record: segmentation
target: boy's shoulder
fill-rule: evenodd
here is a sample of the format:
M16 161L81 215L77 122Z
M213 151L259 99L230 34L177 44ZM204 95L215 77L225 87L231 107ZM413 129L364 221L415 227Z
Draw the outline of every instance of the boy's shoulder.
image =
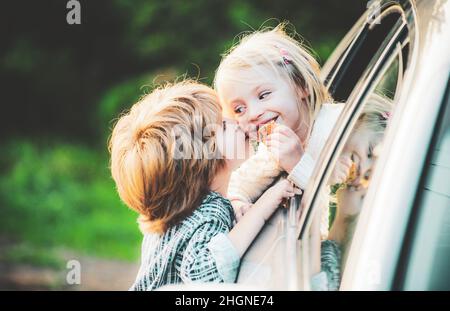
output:
M211 191L206 195L198 209L196 210L204 216L209 218L212 217L216 218L218 217L223 220L227 220L231 219L234 214L234 212L230 201L217 192Z
M191 216L190 216L185 220L194 225L198 226L203 224L207 222L212 222L219 221L225 224L231 228L234 217L234 214L232 206L229 200L223 197L223 196L216 192L211 191L203 198L202 202L199 207L195 209Z

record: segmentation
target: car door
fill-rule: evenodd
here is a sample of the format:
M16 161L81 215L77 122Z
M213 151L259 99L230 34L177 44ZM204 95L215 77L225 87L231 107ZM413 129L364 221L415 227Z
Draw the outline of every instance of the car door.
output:
M305 194L303 214L301 220L298 247L302 249L300 258L302 287L311 288L311 275L317 258L310 250L314 244L314 216L322 207L320 198L325 192L330 198L330 209L344 210L350 206L342 221L344 230L335 230L337 214L330 217L330 239L338 239L342 244L340 290L367 290L412 289L414 282L412 267L422 264L422 289L429 285L426 280L428 271L446 271L441 269L431 270L432 261L425 262L417 259L424 242L424 226L417 222L415 240L411 239L410 229L414 219L414 205L419 188L425 160L435 123L441 107L441 100L448 82L450 46L449 41L450 25L442 16L450 14L450 4L439 1L418 1L409 3L401 2L393 4L404 17L397 36L391 37L371 63L348 97L347 106L325 148L311 186ZM338 160L354 142L365 114L372 112L380 100L384 107L391 105L392 109L387 115L382 113L374 114L386 120L384 128L370 128L377 136L377 145L381 148L372 147L371 155L364 165L366 174L357 174L362 182L353 194L351 187L334 187L330 180L338 164ZM447 249L436 244L439 240L428 239L430 254L445 253ZM445 232L445 221L436 227L436 232ZM434 213L427 209L423 222ZM370 136L362 135L360 141L371 141ZM441 212L446 209L438 207L435 211ZM416 254L415 258L409 258L407 254ZM418 247L419 240L422 246Z
M402 55L400 68L403 72L408 54L408 42L404 40L406 32L406 25L404 12L402 7L395 3L389 2L380 6L379 11L370 11L365 13L350 32L344 39L325 67L324 71L329 88L339 101L351 100L355 102L362 98L369 87L366 81L371 81L381 68L380 60L385 60L395 51L400 49ZM301 259L310 260L302 254L308 253L307 244L297 239L301 228L308 227L305 221L313 217L306 217L312 209L306 208L302 209L302 218L300 218L299 198L296 198L288 209L279 209L268 222L243 256L237 282L246 285L253 285L273 289L307 289L309 285L301 281L308 272L299 265ZM345 120L349 120L358 105L354 105L345 111ZM310 187L307 192L311 193L320 186L316 183Z
M450 253L450 188L449 183L450 175L450 87L449 81L446 88L446 96L444 97L429 149L421 180L418 189L414 205L398 262L396 276L394 280L393 288L397 290L450 290L450 265L448 260Z

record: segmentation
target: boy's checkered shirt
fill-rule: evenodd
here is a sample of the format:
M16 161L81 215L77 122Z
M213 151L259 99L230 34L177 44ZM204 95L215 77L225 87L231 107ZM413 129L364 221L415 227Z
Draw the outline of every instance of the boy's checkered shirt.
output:
M201 205L188 217L180 223L170 228L163 234L150 233L144 235L142 246L141 265L136 279L130 290L153 290L164 285L181 283L198 282L235 282L240 259L238 254L226 234L231 230L234 218L233 210L229 201L216 192L210 192L204 199Z

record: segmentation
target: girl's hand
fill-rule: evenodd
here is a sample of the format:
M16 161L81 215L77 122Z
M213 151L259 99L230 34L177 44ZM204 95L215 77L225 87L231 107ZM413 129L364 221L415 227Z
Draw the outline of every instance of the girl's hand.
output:
M301 194L302 193L301 189L295 187L291 182L286 179L280 179L275 185L267 189L255 204L255 208L257 205L262 211L262 215L265 222L269 218L285 198L290 198L297 194Z
M350 157L345 155L341 155L338 160L333 172L329 180L329 185L333 185L342 183L346 182L349 175L352 164L353 163Z
M304 149L298 136L294 132L293 130L286 126L282 125L277 125L273 131L273 133L268 136L266 140L266 145L269 151L274 155L278 162L281 168L288 173L292 173L291 172L295 166L300 160L304 153Z

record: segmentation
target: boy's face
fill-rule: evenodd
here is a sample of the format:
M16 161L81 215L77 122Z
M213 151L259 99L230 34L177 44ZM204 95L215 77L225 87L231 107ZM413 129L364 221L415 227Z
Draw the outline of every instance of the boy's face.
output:
M229 79L222 84L221 88L223 103L226 109L242 128L245 132L250 133L260 126L274 120L282 123L295 131L299 128L300 122L300 116L298 106L298 96L287 79L277 74L271 69L263 65L259 65L248 69L243 69L235 71L232 79Z
M218 147L221 153L226 160L229 165L230 169L236 169L244 161L249 157L250 148L249 142L243 130L239 126L236 121L230 118L224 117L222 124L222 129L217 132L217 137Z

